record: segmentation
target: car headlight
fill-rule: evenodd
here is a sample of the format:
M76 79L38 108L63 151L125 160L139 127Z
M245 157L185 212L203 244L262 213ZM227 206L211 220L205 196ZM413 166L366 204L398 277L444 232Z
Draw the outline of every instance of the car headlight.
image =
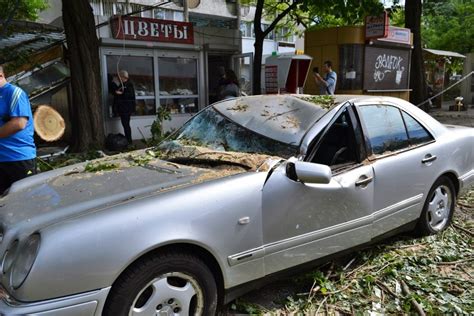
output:
M4 274L6 274L10 269L12 265L17 254L18 248L19 243L18 240L15 240L8 249L5 254L2 263L2 269Z
M40 234L33 234L27 239L21 248L18 252L16 259L14 261L12 269L10 282L12 286L16 289L20 287L27 277L33 265L37 255L39 249L40 243Z

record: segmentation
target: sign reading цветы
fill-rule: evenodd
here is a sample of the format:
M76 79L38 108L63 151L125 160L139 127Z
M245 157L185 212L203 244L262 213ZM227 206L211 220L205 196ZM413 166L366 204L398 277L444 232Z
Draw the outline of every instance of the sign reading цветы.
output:
M194 44L194 35L192 23L147 18L135 17L124 17L120 16L112 18L111 24L113 37L119 39L165 42L188 44Z

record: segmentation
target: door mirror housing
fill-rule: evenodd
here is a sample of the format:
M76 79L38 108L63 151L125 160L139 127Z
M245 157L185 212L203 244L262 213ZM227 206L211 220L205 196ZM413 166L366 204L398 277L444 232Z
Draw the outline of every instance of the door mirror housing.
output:
M286 166L286 173L289 178L295 181L299 181L304 183L321 184L326 184L330 183L332 176L332 172L329 166L314 163L299 161L293 162L288 162Z

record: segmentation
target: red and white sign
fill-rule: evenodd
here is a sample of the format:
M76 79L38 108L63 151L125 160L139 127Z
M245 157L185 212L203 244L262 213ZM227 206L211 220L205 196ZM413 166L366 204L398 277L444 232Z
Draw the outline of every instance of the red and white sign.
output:
M378 39L381 41L394 42L404 44L411 45L411 38L410 33L411 35L410 29L406 28L394 27L390 26L388 32L388 36L385 38Z
M167 42L187 44L194 44L194 35L192 23L147 18L123 16L115 16L111 21L113 38L120 39L147 41Z
M378 38L383 38L388 36L389 19L386 10L382 15L378 16L367 16L365 20L365 36L366 40Z
M276 65L265 65L265 88L266 94L277 94L279 90L278 89L278 66Z

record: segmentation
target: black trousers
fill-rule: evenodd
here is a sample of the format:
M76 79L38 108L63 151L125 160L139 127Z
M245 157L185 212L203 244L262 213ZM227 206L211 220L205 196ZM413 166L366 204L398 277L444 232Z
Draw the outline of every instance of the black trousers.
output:
M133 142L132 141L132 134L131 130L130 123L131 114L120 114L121 122L124 129L124 133L129 143Z
M29 160L18 161L10 162L0 162L0 196L7 189L16 181L20 180L31 175L36 174L36 159L31 159Z

